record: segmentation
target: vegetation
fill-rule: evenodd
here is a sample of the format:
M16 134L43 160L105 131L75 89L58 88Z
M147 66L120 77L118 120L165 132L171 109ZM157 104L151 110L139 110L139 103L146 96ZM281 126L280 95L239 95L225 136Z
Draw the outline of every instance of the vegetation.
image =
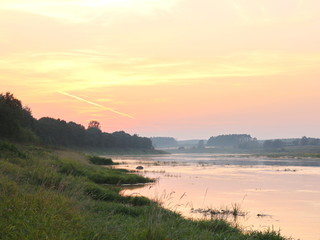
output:
M173 149L167 149L166 151L173 153L203 153L226 154L253 154L274 157L281 157L285 156L292 157L305 157L320 158L320 139L307 137L286 139L258 140L247 134L230 134L228 135L220 135L215 137L211 137L207 142L201 140L193 141L193 145L186 147L181 147Z
M264 141L263 146L264 150L270 151L275 150L282 150L285 145L284 142L278 139L274 140L268 140Z
M178 147L178 143L177 140L171 137L152 137L151 139L152 143L155 148L163 148Z
M93 165L87 157L80 153L63 150L13 144L8 142L0 142L0 210L1 214L0 223L1 239L5 240L20 239L32 240L37 239L85 240L124 239L132 240L137 239L142 240L163 239L228 239L232 240L251 239L257 240L261 239L284 239L279 233L271 232L258 232L242 233L240 229L231 226L222 220L202 221L192 221L181 217L176 213L163 209L156 203L142 197L125 197L120 195L119 184L148 182L150 180L123 170L117 170Z
M132 136L129 134L122 131L115 132L111 134L103 132L99 128L95 127L90 127L86 129L81 125L71 122L68 123L63 120L44 117L35 122L35 131L36 133L44 143L52 145L68 147L95 148L101 149L124 148L151 149L153 149L151 141L149 138L140 137L136 134Z
M117 164L113 162L111 158L107 158L96 156L90 156L89 159L90 162L97 165L115 165Z
M38 239L81 240L124 239L133 240L196 239L233 240L252 239L256 240L263 239L284 239L279 233L271 232L256 232L244 233L238 228L230 225L222 220L200 221L194 221L182 218L179 214L161 208L159 204L143 197L129 196L120 196L121 185L152 182L153 180L122 170L102 167L96 165L113 165L113 160L94 156L87 156L81 153L68 150L62 150L58 146L86 149L84 148L104 150L120 149L122 151L129 149L134 149L138 151L154 151L150 139L128 134L122 131L109 134L101 131L99 122L91 121L87 129L76 123L46 117L38 120L33 118L30 108L22 106L21 102L10 93L0 94L0 226L0 240L24 239L29 240ZM52 147L40 147L43 143Z
M250 135L246 134L231 134L229 135L220 135L215 137L211 137L207 142L207 146L224 147L233 147L237 148L250 149L255 148L259 145L256 138L252 138Z
M74 122L69 122L59 119L55 119L48 117L43 117L38 120L33 117L30 108L26 107L23 107L21 101L17 99L10 93L3 94L0 94L0 138L23 142L43 143L48 145L87 149L93 148L101 150L118 149L135 149L152 151L153 149L152 143L150 139L136 135L131 135L122 131L111 133L102 132L101 129L100 123L96 121L90 121L87 129L83 126Z
M21 101L17 99L10 93L0 94L0 137L13 140L23 141L34 142L38 140L36 136L33 131L34 127L34 120L31 114L31 110L27 107L23 107Z
M298 158L320 158L320 146L310 146L312 145L307 146L303 146L299 145L301 146L284 146L283 148L279 149L271 149L267 151L266 150L262 152L256 153L256 155L261 156L265 156L275 158L287 157Z

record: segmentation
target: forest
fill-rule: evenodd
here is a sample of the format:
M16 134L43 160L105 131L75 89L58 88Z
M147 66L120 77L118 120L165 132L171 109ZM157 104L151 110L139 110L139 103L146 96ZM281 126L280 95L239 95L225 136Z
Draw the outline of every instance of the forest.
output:
M73 147L105 149L116 148L127 148L150 149L154 149L150 139L145 137L141 137L135 134L131 135L123 131L119 131L111 133L102 132L98 121L91 121L87 128L80 124L73 122L67 122L63 120L47 117L43 117L39 119L35 119L32 115L31 109L28 107L24 107L19 99L15 98L12 93L8 92L4 94L0 94L0 139L7 139L12 141L25 142L40 143L48 145L64 147Z
M178 147L178 141L172 137L151 137L151 141L152 141L154 147L157 148L163 148L174 147Z
M221 135L214 137L209 138L209 139L207 142L207 146L214 146L233 147L246 148L255 146L256 144L257 146L257 140L256 138L252 138L250 135L246 134L231 134L227 135Z

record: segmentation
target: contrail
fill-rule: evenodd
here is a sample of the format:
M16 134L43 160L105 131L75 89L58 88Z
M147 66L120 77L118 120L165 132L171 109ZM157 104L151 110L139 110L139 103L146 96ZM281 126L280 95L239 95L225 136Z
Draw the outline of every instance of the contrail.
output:
M134 117L130 115L117 111L111 108L106 107L102 105L95 103L79 97L66 93L66 92L59 91L57 92L63 95L68 96L72 98L76 99L80 101L82 101L95 106L99 107L103 109L117 114L120 115L133 119L134 119Z

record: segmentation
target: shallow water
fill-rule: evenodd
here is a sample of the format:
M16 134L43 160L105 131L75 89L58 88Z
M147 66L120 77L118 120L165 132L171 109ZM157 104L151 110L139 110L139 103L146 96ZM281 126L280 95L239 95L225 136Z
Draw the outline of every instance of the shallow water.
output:
M303 240L320 240L320 159L314 159L308 158L302 159L282 158L276 159L246 155L186 154L170 154L172 155L128 157L114 158L115 162L121 162L120 168L134 169L139 165L143 166L144 170L140 171L144 176L157 179L156 183L133 189L127 189L122 192L126 195L141 195L162 202L163 206L178 212L187 217L194 218L210 218L212 215L205 215L196 210L215 209L213 210L231 209L236 206L240 208L241 212L245 212L245 216L236 217L221 215L214 217L222 217L233 223L238 224L245 230L263 230L272 229L280 232L285 236Z

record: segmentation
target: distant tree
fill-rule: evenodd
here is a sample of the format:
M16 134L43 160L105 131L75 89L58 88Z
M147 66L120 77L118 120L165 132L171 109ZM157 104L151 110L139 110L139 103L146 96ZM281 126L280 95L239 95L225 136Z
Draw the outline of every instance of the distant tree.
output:
M230 134L228 135L220 135L215 137L211 137L207 142L207 146L212 146L231 147L238 147L242 145L244 146L245 144L255 140L249 135L247 134Z
M99 147L103 147L103 138L102 131L97 127L92 127L94 126L90 127L86 130L86 144L90 146Z
M271 140L265 140L263 144L263 148L266 150L269 150L273 148L273 144L272 146L273 141Z
M204 149L205 147L204 140L199 140L197 147L199 149Z
M273 147L276 148L283 148L284 146L284 142L281 140L277 139L273 141Z
M257 138L254 138L250 139L248 141L248 139L244 141L241 141L238 146L239 148L246 149L251 149L251 150L259 148L259 144Z
M309 144L309 139L305 136L303 136L300 141L300 143L303 147L304 146Z
M173 147L177 147L178 145L178 144L177 140L171 137L152 137L151 139L152 143L155 148L162 148Z
M101 129L101 126L99 122L94 120L90 121L88 125L88 130L90 128L94 128Z
M274 140L268 140L264 141L263 146L264 149L269 151L272 150L278 150L282 149L285 145L284 142L278 139Z
M309 140L309 144L312 145L319 145L320 143L320 139L316 138L310 138Z
M320 143L320 139L316 138L309 138L305 136L303 136L300 140L300 145L304 146L309 145L319 145Z
M70 143L74 146L84 146L85 144L86 132L85 127L81 125L74 122L69 122L68 124L67 122L68 133L70 141Z

